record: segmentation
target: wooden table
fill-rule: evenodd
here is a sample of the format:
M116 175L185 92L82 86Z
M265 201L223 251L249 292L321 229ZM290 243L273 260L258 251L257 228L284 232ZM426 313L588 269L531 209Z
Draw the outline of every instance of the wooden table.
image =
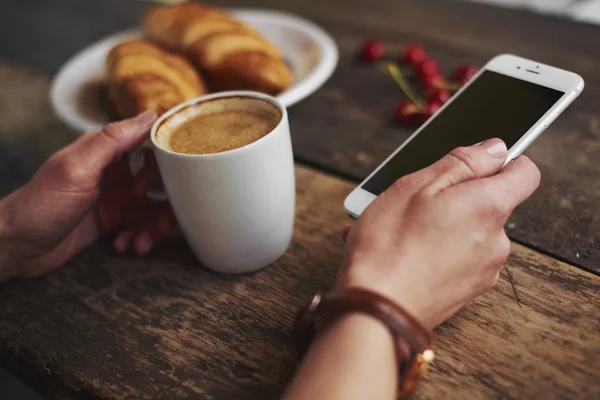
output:
M420 387L417 398L600 398L600 278L592 273L600 270L599 170L598 77L592 73L600 58L595 49L600 28L546 17L466 3L440 1L334 1L309 4L303 0L282 3L266 0L251 3L282 7L316 21L332 33L340 45L341 59L337 73L318 93L289 110L297 163L297 216L294 239L287 253L271 267L243 277L219 276L199 267L180 236L171 238L145 258L115 257L104 242L92 247L46 278L0 285L0 365L50 398L112 399L233 398L277 398L296 366L289 330L295 309L316 290L331 287L344 248L338 235L343 222L342 200L359 180L410 133L389 123L390 108L399 94L387 77L354 61L355 50L364 36L378 35L390 43L421 42L448 68L461 60L482 63L496 53L510 51L576 70L587 79L584 94L528 152L541 167L545 179L539 193L516 211L508 231L517 242L496 288L480 297L436 330L438 355L431 373ZM64 0L48 5L41 1L36 9L17 1L9 6L13 12L0 14L0 25L28 46L20 47L3 35L0 52L14 61L0 61L0 197L24 182L50 153L76 137L53 117L46 98L50 75L72 51L92 39L134 23L143 4L122 4L117 0L71 2ZM49 20L65 22L50 26Z

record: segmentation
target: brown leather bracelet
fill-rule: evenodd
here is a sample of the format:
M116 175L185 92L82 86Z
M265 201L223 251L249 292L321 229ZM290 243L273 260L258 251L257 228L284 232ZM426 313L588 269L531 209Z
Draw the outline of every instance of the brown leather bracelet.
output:
M294 330L299 354L301 358L310 345L316 333L316 320L318 315L331 319L346 314L356 312L367 314L381 321L388 329L393 336L398 364L399 383L398 398L406 398L413 392L419 377L423 374L434 357L433 349L431 349L432 339L431 333L420 324L414 317L390 300L376 293L361 288L350 288L323 295L317 293L308 305L299 310L294 325Z

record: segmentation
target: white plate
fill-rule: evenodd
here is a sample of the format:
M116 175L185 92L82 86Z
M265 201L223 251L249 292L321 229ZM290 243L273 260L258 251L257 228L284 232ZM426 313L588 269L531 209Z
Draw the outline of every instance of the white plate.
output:
M252 26L281 50L292 69L294 78L293 86L276 97L284 106L288 107L303 99L315 91L331 76L338 62L338 52L336 44L329 34L311 22L296 16L282 12L265 10L236 9L229 11L236 17ZM139 36L139 31L131 30L110 36L87 47L71 58L59 71L52 83L50 94L51 103L58 117L71 127L81 132L99 129L109 121L99 102L101 84L105 81L105 60L108 53L116 44L128 38Z

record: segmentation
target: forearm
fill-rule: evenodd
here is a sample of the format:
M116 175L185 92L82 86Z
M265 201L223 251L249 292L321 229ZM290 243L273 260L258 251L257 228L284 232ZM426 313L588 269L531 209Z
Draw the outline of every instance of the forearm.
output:
M287 400L322 399L337 398L346 400L371 398L384 400L394 398L398 387L397 376L397 362L392 337L385 325L374 318L363 314L351 314L338 319L322 332L311 346L284 397Z

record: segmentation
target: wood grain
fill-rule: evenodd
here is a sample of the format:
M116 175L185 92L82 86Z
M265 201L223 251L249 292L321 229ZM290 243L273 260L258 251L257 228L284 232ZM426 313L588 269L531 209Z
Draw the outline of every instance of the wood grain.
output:
M289 328L295 311L314 291L330 287L344 248L337 233L345 219L339 204L352 185L309 169L298 167L298 216L293 242L288 252L272 266L255 274L237 277L218 276L199 267L180 238L174 238L146 258L118 258L97 246L75 258L59 271L43 279L5 284L0 293L0 365L51 396L59 392L70 398L139 399L184 398L277 398L296 366ZM438 359L416 398L597 398L600 394L600 371L592 366L600 359L600 278L534 252L516 244L508 264L520 300L518 304L504 269L498 287L472 303L437 331Z
M316 290L331 288L344 249L338 231L347 220L340 205L353 184L300 165L297 169L297 218L293 241L287 253L273 265L257 273L241 276L221 276L200 268L182 239L174 236L145 258L116 257L103 242L80 254L57 272L36 280L13 282L0 286L0 365L50 398L89 399L176 399L180 398L233 399L277 398L297 367L289 330L296 309ZM422 399L500 398L593 399L600 397L600 372L595 366L600 359L600 278L516 244L496 288L473 302L436 331L438 358L416 397ZM44 96L48 82L37 74L3 64L0 68L0 82L8 82L0 96L0 113L0 196L26 181L28 173L50 153L73 137L58 125L50 113Z
M340 64L333 78L317 93L289 110L296 157L301 161L354 180L361 180L410 135L411 129L396 127L391 120L393 105L402 95L391 80L370 66L357 63L355 55L360 44L366 36L380 37L389 45L401 45L414 41L423 44L439 61L446 72L462 61L481 65L497 54L509 52L575 71L586 79L586 88L582 95L526 153L541 167L543 178L541 189L516 212L507 227L513 239L597 273L600 269L600 213L597 208L600 198L600 164L596 162L600 155L600 79L595 70L600 61L596 43L600 27L578 23L559 18L465 2L437 0L404 1L378 0L335 0L316 2L301 0L248 0L242 5L280 9L299 14L321 25L333 35L340 49ZM75 52L87 44L108 34L135 25L145 5L139 2L124 2L116 0L90 0L83 3L66 0L47 1L32 0L28 2L9 2L7 12L0 15L0 54L44 69L52 73ZM214 3L225 6L240 7L240 0L221 0Z
M527 12L456 1L428 0L417 1L353 0L321 2L311 7L304 2L285 3L286 8L318 22L333 35L340 49L340 64L331 80L312 97L289 110L296 158L349 179L361 181L415 130L399 127L392 122L394 104L403 95L392 80L372 66L357 62L356 53L364 37L379 37L389 45L403 45L414 42L420 43L438 60L447 74L458 64L466 62L482 65L498 53L512 53L577 72L586 79L586 88L580 97L526 152L540 167L543 177L541 187L532 198L516 210L507 227L511 238L592 271L600 272L600 178L600 164L594 161L600 157L600 79L595 70L600 61L594 39L600 35L600 27ZM261 6L275 6L275 1L266 0L252 2ZM235 1L220 2L231 6Z

